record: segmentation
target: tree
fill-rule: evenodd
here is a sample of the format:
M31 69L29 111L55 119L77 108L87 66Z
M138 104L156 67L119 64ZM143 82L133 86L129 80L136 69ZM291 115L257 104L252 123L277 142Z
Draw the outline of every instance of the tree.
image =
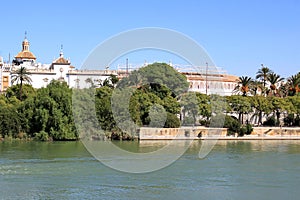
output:
M23 101L30 97L32 97L36 95L36 89L34 89L31 85L27 84L23 84L22 89L22 94L20 94L20 89L18 85L14 85L10 87L6 90L6 97L10 98L14 96L18 98L20 101L20 95L22 95L21 98Z
M252 78L247 76L242 76L240 77L239 78L238 85L234 88L234 92L237 93L242 93L243 96L247 96L247 95L250 91L251 86L252 82Z
M118 88L133 87L138 88L142 87L149 90L153 89L159 92L157 89L161 89L165 90L164 87L171 91L173 97L177 96L183 93L188 90L189 84L186 77L177 71L172 67L165 63L154 63L141 68L137 71L132 72L128 77L124 78L118 82L117 87Z
M106 131L111 131L116 125L112 111L111 104L111 98L113 90L109 87L108 86L104 86L100 88L97 88L96 91L96 97L95 101L96 115L98 119L101 129L105 130Z
M281 113L282 113L288 110L289 106L287 101L285 99L277 97L272 97L267 100L271 103L272 112L273 110L273 114L274 118L276 115L276 120L275 125L279 126L280 124L280 117Z
M206 118L206 121L208 121L208 120L211 116L212 112L211 105L210 97L208 95L199 93L197 92L196 94L198 103L199 115L203 117L201 118Z
M197 98L195 94L196 93L190 92L183 94L180 101L182 106L183 120L184 123L187 123L186 116L187 116L193 119L191 121L193 125L195 125L198 115L199 111Z
M228 102L231 109L231 111L236 112L238 114L238 118L239 122L243 124L244 122L244 114L247 114L252 111L252 108L249 99L249 97L234 95L236 96L232 96L228 97Z
M265 97L259 96L253 96L255 97L251 97L250 100L251 106L254 111L253 115L251 116L250 121L254 122L255 124L262 125L263 121L262 121L264 113L265 114L269 114L272 110L271 111L271 106L269 102Z
M78 135L76 131L73 117L72 112L72 90L68 86L66 82L62 82L54 80L49 83L46 88L42 88L37 91L37 95L33 98L26 99L19 110L24 116L28 117L28 121L29 127L24 127L29 130L29 133L39 138L42 134L44 138L48 138L54 140L78 140Z
M256 79L260 79L263 83L263 86L266 87L266 81L267 81L269 76L272 72L273 71L268 68L269 67L264 67L262 64L262 68L258 70L258 72L256 74Z
M18 85L20 81L19 94L19 99L22 100L22 96L23 82L26 82L30 84L32 81L30 77L28 77L32 74L31 73L27 71L28 70L24 67L20 67L18 70L14 71L14 75L12 75L12 81L10 82L15 83L16 81Z
M298 74L294 75L293 75L287 79L287 85L290 92L291 97L292 96L297 95L298 92L300 92L300 71Z
M277 84L284 80L284 78L280 77L281 76L275 73L270 73L268 77L268 81L270 82L270 88L273 95L277 94L276 93L277 88Z
M22 131L21 124L21 117L18 113L16 107L10 104L2 104L1 102L0 107L0 136L4 137L7 136L11 137L16 138L18 134Z

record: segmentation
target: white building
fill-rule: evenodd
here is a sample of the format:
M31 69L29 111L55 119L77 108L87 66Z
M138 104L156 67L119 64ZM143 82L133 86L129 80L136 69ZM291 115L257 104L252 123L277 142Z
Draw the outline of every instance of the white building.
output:
M42 64L36 62L36 57L30 50L30 44L26 36L22 43L22 49L15 57L12 63L4 63L2 56L0 59L0 84L1 82L0 92L4 91L10 86L17 83L11 83L11 77L16 74L16 71L22 67L25 67L27 71L31 73L30 77L32 80L31 85L35 88L39 88L44 87L48 84L53 80L65 81L70 87L75 88L79 88L88 87L91 85L85 80L89 79L96 83L104 80L112 74L117 75L117 71L107 70L75 70L75 67L72 66L70 60L65 58L63 52L62 47L58 58L54 59L51 64Z
M42 64L36 62L37 58L30 50L30 44L25 34L25 37L22 43L22 50L15 57L12 63L4 63L2 58L0 61L0 85L1 83L0 92L5 91L10 86L18 83L12 83L11 78L20 67L25 67L29 73L30 71L32 81L31 83L34 88L39 88L47 86L52 80L57 80L64 81L72 88L81 88L90 87L91 83L87 79L91 80L96 84L104 80L113 74L120 78L120 79L128 75L128 70L76 70L71 64L70 60L64 57L63 49L61 47L60 53L58 58L53 60L51 64ZM200 72L180 72L187 77L187 79L190 84L189 90L191 91L210 94L231 95L233 90L236 86L238 77L215 71ZM215 70L215 67L210 68Z

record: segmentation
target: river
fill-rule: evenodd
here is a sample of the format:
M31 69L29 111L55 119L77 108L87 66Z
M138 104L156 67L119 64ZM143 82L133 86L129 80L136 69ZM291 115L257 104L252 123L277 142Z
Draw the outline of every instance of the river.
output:
M90 155L81 142L37 142L15 141L13 142L0 142L0 199L70 199L74 200L89 199L105 199L109 200L122 199L170 199L174 200L181 199L241 199L245 200L262 199L299 199L300 195L300 141L219 141L205 159L199 159L198 154L202 141L194 141L186 153L170 166L154 172L143 174L133 174L116 171L105 166ZM155 141L151 142L116 142L119 146L137 151L142 148L153 148L158 147L164 142Z

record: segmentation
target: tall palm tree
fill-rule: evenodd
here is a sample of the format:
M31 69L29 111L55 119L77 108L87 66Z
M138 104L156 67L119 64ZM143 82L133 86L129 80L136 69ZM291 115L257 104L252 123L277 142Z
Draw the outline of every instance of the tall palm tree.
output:
M288 78L287 83L288 88L291 93L292 96L296 95L299 91L300 93L300 71L299 73Z
M273 94L275 94L275 93L277 89L277 84L284 80L284 78L280 77L281 76L277 74L272 72L273 73L270 73L268 77L268 81L270 82L270 88Z
M32 74L26 70L28 69L24 68L26 67L21 66L21 67L13 72L14 75L12 75L12 81L11 79L12 84L16 82L20 85L19 89L19 99L22 100L22 94L23 82L26 82L30 84L32 81L32 80L29 76ZM20 84L19 83L20 81Z
M259 72L256 73L256 79L261 79L263 83L263 86L266 87L266 81L268 80L268 76L272 73L274 72L271 70L267 67L266 67L262 64L261 66L263 67L257 71Z
M250 90L252 83L253 82L251 77L245 76L246 77L243 76L239 77L238 85L234 88L233 92L238 93L242 93L243 96L247 96L247 95L250 91Z

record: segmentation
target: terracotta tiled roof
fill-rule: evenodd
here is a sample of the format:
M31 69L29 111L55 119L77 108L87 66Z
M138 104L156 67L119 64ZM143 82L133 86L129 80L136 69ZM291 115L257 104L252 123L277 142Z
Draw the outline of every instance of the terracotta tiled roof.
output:
M25 59L23 58L27 59L25 58L30 59L36 59L35 55L31 52L29 51L22 51L18 53L15 57L16 58Z
M70 64L70 62L66 59L62 57L60 57L53 61L54 64Z

